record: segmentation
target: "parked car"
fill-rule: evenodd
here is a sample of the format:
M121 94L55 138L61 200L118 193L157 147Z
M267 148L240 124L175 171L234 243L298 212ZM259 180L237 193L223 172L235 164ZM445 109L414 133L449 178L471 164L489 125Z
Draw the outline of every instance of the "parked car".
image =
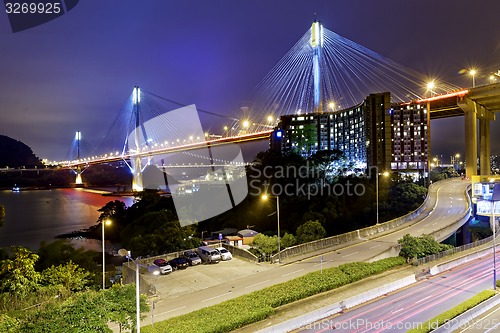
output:
M173 259L172 259L168 262L170 266L174 269L184 269L188 267L189 265L189 264L186 258L182 257L178 257Z
M164 259L157 259L153 261L153 264L159 267L160 269L160 273L164 275L167 274L171 273L173 270L171 265Z
M225 261L230 260L232 259L232 255L226 248L222 247L217 247L216 249L220 254L221 259Z
M212 263L218 263L221 259L220 254L216 249L206 246L202 246L197 249L198 254L203 261L203 262Z
M183 257L186 258L190 266L201 264L202 262L201 258L199 257L197 253L191 250L187 251L186 250L183 254Z

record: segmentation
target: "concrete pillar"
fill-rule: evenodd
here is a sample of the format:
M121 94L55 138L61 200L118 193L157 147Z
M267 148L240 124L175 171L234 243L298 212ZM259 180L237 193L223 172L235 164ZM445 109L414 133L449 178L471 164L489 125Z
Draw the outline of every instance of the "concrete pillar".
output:
M143 182L142 165L142 161L140 157L136 157L133 165L134 169L133 171L132 190L135 191L142 191L143 189Z
M479 134L480 140L480 174L484 176L488 176L491 174L490 163L490 157L491 153L490 146L490 119L480 119L479 127L480 135Z
M476 120L477 120L475 107L469 110L465 111L465 151L466 173L466 177L470 179L473 175L477 175L477 127Z
M81 167L79 164L77 167L75 180L75 184L80 185L84 184L83 183L82 176L81 177L82 173Z

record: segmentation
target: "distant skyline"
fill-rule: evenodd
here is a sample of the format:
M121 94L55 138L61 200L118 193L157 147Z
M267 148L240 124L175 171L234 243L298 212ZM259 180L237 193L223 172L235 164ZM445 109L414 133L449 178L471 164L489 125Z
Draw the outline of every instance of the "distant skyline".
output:
M458 72L463 68L477 67L476 86L486 82L490 72L500 70L500 29L493 28L500 12L500 2L492 0L476 2L461 0L382 0L374 1L352 0L251 0L188 1L84 0L60 18L28 30L12 33L4 9L0 14L0 134L19 140L30 146L38 157L53 160L64 160L76 131L81 131L85 139L97 147L136 84L146 90L183 104L194 104L201 109L221 114L233 115L247 103L251 91L309 28L315 16L330 30L423 74L464 87L471 86L471 78ZM463 118L434 120L431 125L432 155L443 155L444 162L456 153L464 154ZM492 122L492 154L500 154L500 123Z

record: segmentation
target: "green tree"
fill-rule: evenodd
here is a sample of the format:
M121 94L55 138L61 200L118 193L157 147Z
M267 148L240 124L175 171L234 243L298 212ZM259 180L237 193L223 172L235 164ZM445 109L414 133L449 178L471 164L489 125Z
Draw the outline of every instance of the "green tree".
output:
M296 232L297 238L298 243L303 243L312 241L320 239L326 237L326 231L319 221L308 221L298 227Z
M399 255L407 259L407 261L411 261L413 259L421 258L429 255L436 254L443 251L453 248L453 246L445 244L441 244L436 241L432 236L428 235L423 235L418 237L414 237L408 234L407 234L397 241L401 246L400 254Z
M311 163L314 168L316 180L323 180L324 183L332 183L336 181L339 177L345 173L345 171L350 171L353 167L352 163L348 160L343 152L339 150L335 149L333 150L319 150L308 159Z
M192 226L181 227L177 217L170 211L163 210L161 211L155 211L146 213L140 218L130 224L122 231L121 236L123 246L132 252L134 256L143 255L156 255L196 247L199 243L199 239L191 237L195 232Z
M82 290L91 283L90 276L91 278L91 273L81 268L77 265L70 261L64 265L52 266L48 268L42 272L42 282L47 285L61 285L68 290L73 291L80 291Z
M297 144L295 148L296 149L296 153L301 154L306 151L308 156L311 155L312 148L317 142L317 129L316 124L306 124L296 130L296 140Z
M96 332L112 332L108 325L109 321L118 323L122 332L132 329L135 325L135 288L134 284L122 286L117 284L107 290L78 292L68 299L61 302L56 300L45 304L31 311L27 311L18 319L20 323L17 329L11 330L12 333L29 332L35 333L50 332L57 332L74 333L87 332L91 333ZM146 297L141 294L140 303L140 313L147 312L149 308L146 302Z
M263 234L259 234L254 237L252 244L253 247L256 248L262 253L266 255L271 255L278 252L278 241L277 236L267 236Z
M25 298L30 293L34 292L39 287L40 275L35 269L35 264L38 258L37 254L33 253L27 248L14 246L10 248L13 255L13 259L5 259L0 262L0 290L4 292L8 292L21 299Z
M398 244L402 245L400 251L399 255L407 259L407 261L412 260L410 259L418 258L423 251L421 248L421 245L417 238L412 236L409 234L405 234L402 238L398 240Z
M281 249L282 249L296 245L297 243L296 237L292 234L288 233L285 233L283 237L281 237L280 241Z

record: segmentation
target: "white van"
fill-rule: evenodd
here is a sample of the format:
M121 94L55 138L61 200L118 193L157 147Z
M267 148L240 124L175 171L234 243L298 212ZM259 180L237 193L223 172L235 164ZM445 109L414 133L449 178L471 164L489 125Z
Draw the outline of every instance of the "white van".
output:
M216 249L220 254L221 258L223 261L230 260L232 259L232 255L226 248L222 247L217 247Z
M202 246L197 249L198 254L202 260L203 262L212 263L218 263L221 259L220 253L215 249L207 246Z

